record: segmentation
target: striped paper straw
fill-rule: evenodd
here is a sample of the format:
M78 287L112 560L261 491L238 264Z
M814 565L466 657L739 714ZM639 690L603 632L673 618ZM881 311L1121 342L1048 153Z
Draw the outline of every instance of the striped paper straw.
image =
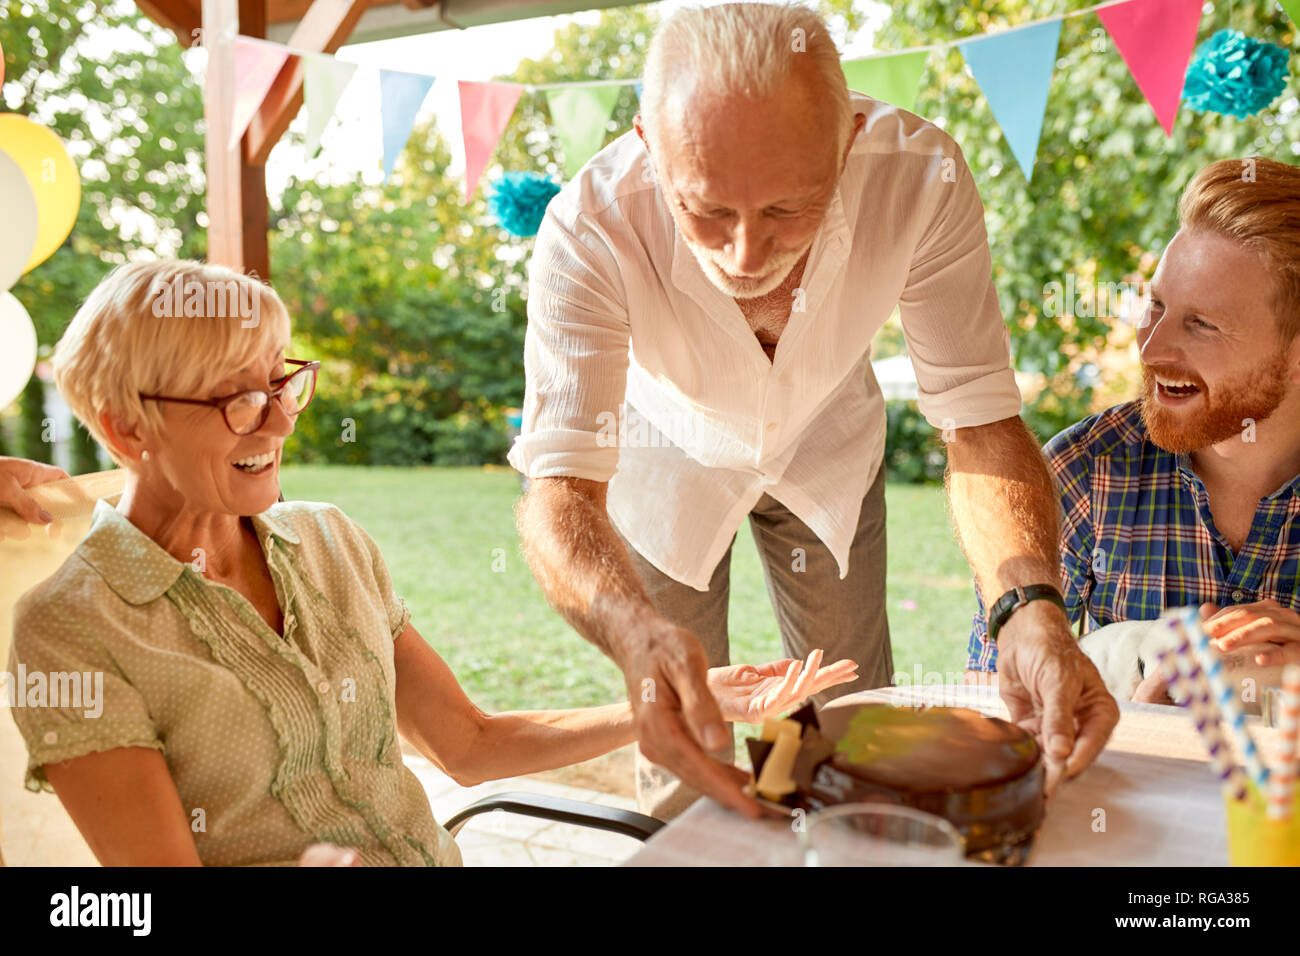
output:
M1193 717L1194 725L1209 754L1211 765L1224 790L1237 801L1246 798L1245 778L1241 770L1234 762L1220 727L1217 713L1210 698L1208 686L1202 679L1201 686L1183 670L1199 672L1192 657L1191 643L1177 620L1170 622L1170 626L1179 636L1178 648L1172 651L1164 646L1157 651L1158 666L1173 696L1186 701ZM1180 670L1178 663L1184 663L1184 668Z
M1272 820L1287 820L1291 815L1297 771L1297 750L1300 731L1300 664L1288 664L1283 672L1280 702L1280 732L1279 761L1270 774L1268 793L1268 815Z
M1183 624L1192 638L1214 698L1218 706L1220 717L1241 753L1247 775L1261 792L1265 792L1269 772L1262 762L1257 747L1246 726L1246 715L1231 685L1224 674L1222 660L1211 644L1209 637L1200 626L1196 609L1191 609L1183 618Z

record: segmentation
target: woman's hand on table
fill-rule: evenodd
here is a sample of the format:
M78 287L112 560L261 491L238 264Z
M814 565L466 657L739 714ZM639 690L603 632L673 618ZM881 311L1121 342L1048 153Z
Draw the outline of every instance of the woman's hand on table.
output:
M26 490L32 486L70 478L65 471L53 466L19 458L0 456L0 506L10 507L19 517L32 524L46 524L53 520L53 516L42 510L35 500Z
M1250 646L1256 646L1255 663L1260 666L1277 666L1300 661L1300 614L1272 599L1265 599L1257 602L1220 608L1210 602L1200 607L1203 628L1216 648L1224 654Z
M709 689L717 701L725 721L757 723L795 708L809 697L831 687L855 680L858 676L856 662L844 659L825 667L821 666L823 651L815 648L806 662L795 659L779 660L760 665L735 665L708 669L707 680Z

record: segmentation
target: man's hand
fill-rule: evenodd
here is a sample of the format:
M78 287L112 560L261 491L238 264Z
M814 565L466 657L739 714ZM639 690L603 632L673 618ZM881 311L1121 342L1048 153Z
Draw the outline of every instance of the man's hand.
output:
M618 662L623 671L636 722L640 747L646 758L676 773L685 783L746 816L757 819L762 813L760 805L742 791L749 779L746 773L706 754L727 749L732 740L723 722L721 711L708 685L708 662L696 636L661 619L644 623L622 646L628 650Z
M1199 607L1203 628L1219 652L1226 654L1236 650L1257 646L1254 662L1261 666L1280 666L1292 662L1300 662L1300 614L1272 599L1265 599L1254 603L1232 606L1221 609L1209 602Z
M1090 659L1078 646L1063 610L1047 601L1034 601L1014 613L999 632L999 689L1013 722L1036 735L1042 745L1047 765L1046 790L1050 796L1063 777L1072 777L1089 765L1103 749L1119 719L1119 708Z
M56 467L24 459L0 456L0 506L8 506L20 517L32 524L48 524L54 516L43 510L26 490L33 486L70 477L63 470Z

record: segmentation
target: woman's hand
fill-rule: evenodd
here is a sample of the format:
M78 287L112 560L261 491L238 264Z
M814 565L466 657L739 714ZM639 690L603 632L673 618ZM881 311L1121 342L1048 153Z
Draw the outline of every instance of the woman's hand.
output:
M822 649L814 649L806 662L795 659L787 659L759 665L738 665L710 668L707 674L707 685L718 703L725 721L757 723L795 708L807 698L830 687L853 681L857 678L857 664L849 659L841 660L824 668L820 667L823 654Z
M30 487L51 481L69 479L67 473L57 467L23 459L0 456L0 506L7 506L29 523L46 524L53 520L53 516L43 510L26 490Z
M341 847L328 843L311 844L303 853L298 863L299 867L360 867L361 863L358 855L355 850Z

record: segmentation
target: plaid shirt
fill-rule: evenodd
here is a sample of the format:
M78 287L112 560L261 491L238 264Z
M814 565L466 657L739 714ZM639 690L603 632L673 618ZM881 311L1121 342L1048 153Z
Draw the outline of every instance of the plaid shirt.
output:
M1187 457L1159 448L1148 439L1136 401L1088 417L1055 436L1044 448L1059 493L1063 514L1060 542L1061 582L1070 621L1077 626L1086 613L1086 632L1119 621L1156 619L1165 608L1212 602L1222 606L1270 598L1300 611L1300 475L1260 500L1245 544L1236 556L1214 524L1205 487ZM996 645L986 642L985 612L981 601L968 644L968 669L996 671Z

